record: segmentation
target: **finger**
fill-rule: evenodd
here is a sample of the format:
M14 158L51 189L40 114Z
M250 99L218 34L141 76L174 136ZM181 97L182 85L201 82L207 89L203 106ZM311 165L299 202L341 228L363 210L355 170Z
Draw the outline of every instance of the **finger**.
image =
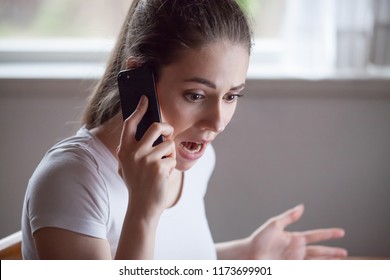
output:
M281 214L273 218L276 221L284 228L293 223L297 221L302 215L304 211L304 207L303 204L301 204L297 206L289 210L288 210Z
M177 163L176 160L176 158L172 157L166 157L162 159L162 162L163 160L168 170L169 174L170 175L175 168Z
M126 62L127 69L132 69L137 68L142 66L141 61L138 59L133 58L135 57L129 57Z
M305 241L303 237L299 236L290 235L290 242L288 246L286 248L284 252L286 260L287 259L291 259L300 260L304 259L304 258L306 254L306 246Z
M149 155L149 160L156 161L160 161L164 164L161 165L166 172L170 175L173 170L176 166L176 153L175 144L173 140L167 140L154 147L152 151Z
M345 233L344 229L338 228L331 228L327 229L318 229L294 233L302 236L306 238L306 243L314 243L318 242L332 239L336 239L344 237Z
M166 163L169 168L169 174L173 173L172 172L176 167L177 162L176 159L176 146L174 141L172 140L166 140L167 144L170 144L170 148L162 158L163 161L166 162ZM166 143L164 142L159 145ZM159 146L158 144L157 148Z
M338 257L322 256L317 256L319 257L314 257L306 258L305 256L305 260L339 260L347 258L345 257Z
M141 97L136 109L135 110L124 122L122 133L119 146L121 146L123 142L129 143L135 142L135 135L137 128L137 127L145 113L146 113L148 106L148 100L145 95L141 96Z
M173 140L167 140L154 147L151 154L151 159L156 160L157 160L168 157L176 159L176 153L175 144Z
M343 248L336 247L320 246L307 246L306 249L306 254L305 258L308 259L339 259L347 257L348 253L346 252L348 251Z
M166 138L170 138L170 137L173 133L174 130L173 127L166 123L153 123L147 130L141 140L145 143L144 144L151 147L157 139L159 137L162 135Z

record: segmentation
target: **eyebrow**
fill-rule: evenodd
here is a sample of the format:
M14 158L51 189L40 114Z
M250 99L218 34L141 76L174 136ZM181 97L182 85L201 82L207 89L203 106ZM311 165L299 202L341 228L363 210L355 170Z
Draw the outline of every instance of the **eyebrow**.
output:
M216 89L216 84L211 81L208 80L200 77L195 77L185 80L185 82L193 82L202 84L213 89ZM243 83L239 85L231 88L230 90L234 91L241 90L245 87L245 84Z

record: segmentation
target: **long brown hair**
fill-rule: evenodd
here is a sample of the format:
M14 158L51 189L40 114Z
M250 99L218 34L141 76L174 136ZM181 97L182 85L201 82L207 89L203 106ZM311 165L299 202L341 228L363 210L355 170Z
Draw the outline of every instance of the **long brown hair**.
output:
M120 111L120 103L117 84L117 73L126 67L126 61L130 56L141 63L150 65L154 70L157 76L162 67L174 61L182 50L190 48L195 49L222 39L228 40L235 44L240 44L248 48L249 53L252 45L252 33L246 17L235 0L134 0L127 15L103 76L96 89L91 96L83 118L83 123L87 129L92 129L106 122Z

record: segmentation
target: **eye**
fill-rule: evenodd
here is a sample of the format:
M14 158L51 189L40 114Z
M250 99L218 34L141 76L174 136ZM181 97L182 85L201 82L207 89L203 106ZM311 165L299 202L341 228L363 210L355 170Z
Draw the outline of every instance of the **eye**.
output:
M238 98L244 96L241 94L227 94L228 95L225 95L224 99L227 101L225 102L232 103L238 99Z
M204 95L199 93L193 92L189 92L190 93L186 93L184 96L187 100L193 102L197 102L204 99L205 97Z

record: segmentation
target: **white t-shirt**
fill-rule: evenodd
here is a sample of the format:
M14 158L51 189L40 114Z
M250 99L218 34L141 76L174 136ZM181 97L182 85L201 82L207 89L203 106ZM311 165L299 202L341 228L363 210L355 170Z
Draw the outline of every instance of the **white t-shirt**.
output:
M48 151L36 169L29 182L23 207L22 220L22 254L25 259L38 259L32 233L43 227L54 227L61 228L87 235L108 240L113 258L116 252L128 201L128 194L125 184L117 172L118 162L102 142L91 134L86 128L81 128L76 135L60 142ZM216 259L215 247L207 221L204 204L204 197L207 189L207 185L215 164L215 154L211 145L202 157L189 171L185 172L182 193L176 205L164 211L159 221L157 228L154 259Z

